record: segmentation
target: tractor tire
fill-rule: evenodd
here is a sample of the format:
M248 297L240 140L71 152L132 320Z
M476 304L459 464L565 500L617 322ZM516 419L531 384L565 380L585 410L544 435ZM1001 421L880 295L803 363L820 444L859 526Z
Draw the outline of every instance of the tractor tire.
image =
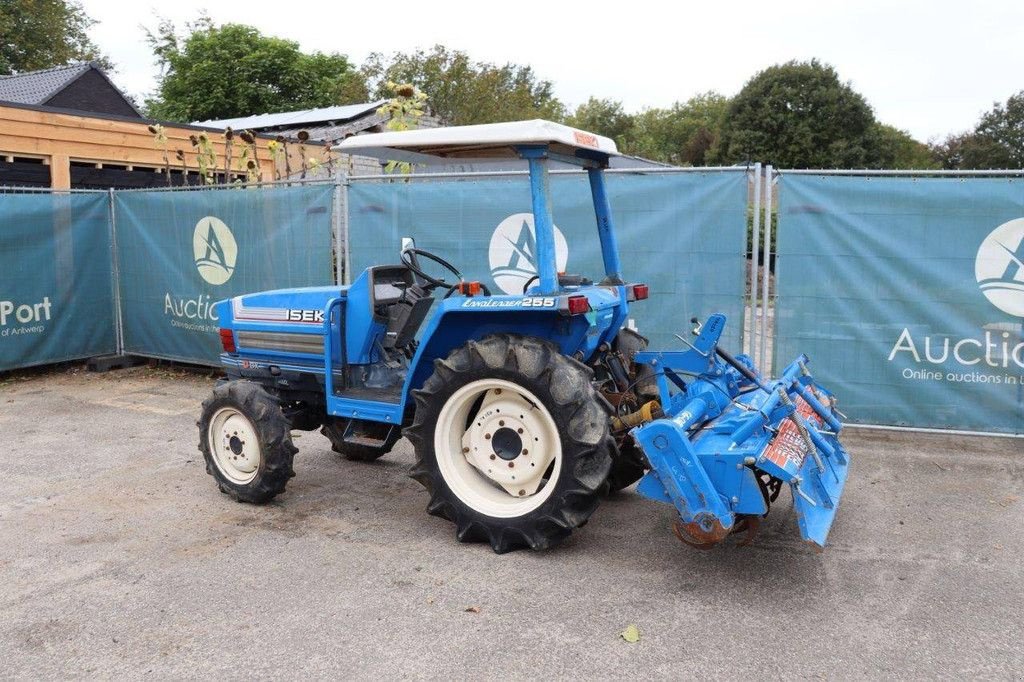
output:
M627 434L622 443L616 448L611 469L608 480L609 492L613 493L623 490L639 480L647 472L646 459L632 437Z
M322 434L328 438L332 445L332 450L350 461L369 462L375 461L390 451L401 437L401 429L396 426L392 428L390 434L381 446L374 446L351 443L344 440L345 420L333 419L329 418L320 430ZM390 425L385 425L385 428L390 428Z
M197 423L200 433L199 449L205 458L207 472L216 480L220 490L238 501L258 504L267 502L285 490L288 479L294 476L293 458L298 449L292 443L289 423L278 400L257 383L236 379L216 386L210 398L203 402L201 418Z
M553 343L533 337L498 333L456 348L444 359L435 361L433 373L414 394L416 405L414 421L405 433L415 447L416 462L411 475L431 493L427 512L454 522L458 541L487 541L497 554L523 547L539 550L553 546L586 523L606 491L614 443L609 434L607 403L599 398L591 383L591 369L561 353Z

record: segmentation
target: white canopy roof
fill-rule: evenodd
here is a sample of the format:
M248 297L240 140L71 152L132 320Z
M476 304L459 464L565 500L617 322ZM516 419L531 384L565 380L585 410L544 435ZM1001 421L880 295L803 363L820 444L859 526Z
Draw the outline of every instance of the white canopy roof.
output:
M552 122L538 119L528 121L448 127L358 135L346 139L333 149L341 152L390 160L427 164L443 163L447 160L488 160L519 157L514 148L519 145L547 144L554 152L572 156L580 149L610 156L619 154L615 143L612 139Z

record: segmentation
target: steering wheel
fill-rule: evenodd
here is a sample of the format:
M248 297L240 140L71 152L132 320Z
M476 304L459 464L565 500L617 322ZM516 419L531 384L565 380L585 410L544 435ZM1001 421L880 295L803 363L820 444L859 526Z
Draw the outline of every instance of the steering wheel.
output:
M440 279L430 276L421 269L417 260L420 256L441 266L453 274L458 282L462 281L463 277L460 271L447 261L431 252L413 247L403 250L400 257L403 264L424 281L432 287L439 287L451 290L456 287L457 283L449 284L444 279Z

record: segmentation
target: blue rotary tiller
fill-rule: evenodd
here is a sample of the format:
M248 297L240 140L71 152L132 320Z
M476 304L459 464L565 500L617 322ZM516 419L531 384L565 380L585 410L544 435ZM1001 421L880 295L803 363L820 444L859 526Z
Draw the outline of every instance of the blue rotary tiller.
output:
M764 380L746 356L735 358L717 346L726 317L713 314L687 351L637 352L636 361L650 366L656 377L664 416L634 428L632 432L652 468L638 484L638 491L648 498L673 504L681 516L674 529L681 540L699 548L709 548L739 529L753 533L786 482L790 485L802 538L823 548L847 477L850 459L837 438L842 427L832 394L814 383L804 355L796 359L776 381Z
M707 549L738 530L753 533L784 485L789 484L802 538L819 547L825 544L847 476L850 458L838 440L842 426L834 395L814 382L801 355L776 380L762 376L746 356L734 357L718 346L726 317L712 314L678 350L654 351L628 323L630 305L648 298L648 286L624 278L603 174L617 150L610 139L541 120L356 136L340 144L339 151L419 164L519 158L529 167L533 223L529 235L514 244L523 281L508 292L516 272L503 274L503 292L464 278L453 264L405 239L398 264L369 266L352 284L254 293L217 303L227 377L203 405L199 446L220 489L241 501L264 502L282 492L293 471L292 431L320 429L341 456L367 462L386 454L403 434L412 442L416 460L411 474L431 494L427 510L454 523L460 541L488 541L495 551L552 546L586 522L606 492L634 484L643 496L674 505L679 514L675 534L687 544ZM552 160L585 169L591 189L604 270L598 281L557 271L548 174Z

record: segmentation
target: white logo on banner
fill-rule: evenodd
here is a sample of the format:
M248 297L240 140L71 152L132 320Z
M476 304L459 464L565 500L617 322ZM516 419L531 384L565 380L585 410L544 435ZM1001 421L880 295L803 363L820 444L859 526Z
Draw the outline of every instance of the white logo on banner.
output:
M529 213L519 213L508 216L498 224L491 237L488 255L492 278L499 289L506 294L522 294L525 285L538 274L536 254L536 233L533 215ZM568 259L568 245L562 232L555 225L554 236L557 271L564 272Z
M982 243L977 254L975 269L976 278L982 291L991 303L1004 312L1016 317L1024 317L1024 218L1019 218L1004 223L991 232Z
M234 271L237 258L237 244L228 226L220 219L212 216L208 216L199 220L195 228L193 241L195 265L201 277L210 284L219 285L226 283L231 277Z

